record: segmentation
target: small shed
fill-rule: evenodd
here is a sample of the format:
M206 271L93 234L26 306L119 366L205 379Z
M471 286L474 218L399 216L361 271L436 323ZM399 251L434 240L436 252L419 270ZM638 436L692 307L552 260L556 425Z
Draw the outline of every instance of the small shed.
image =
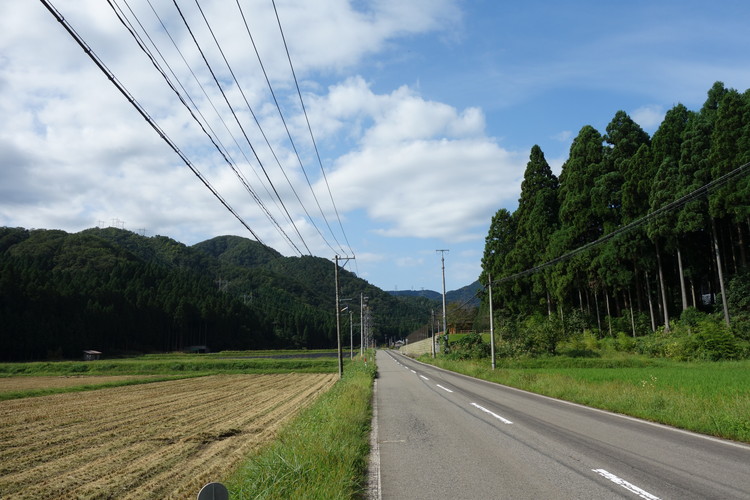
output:
M84 355L84 360L86 361L99 360L101 356L102 353L98 351L94 350L85 350L83 351Z

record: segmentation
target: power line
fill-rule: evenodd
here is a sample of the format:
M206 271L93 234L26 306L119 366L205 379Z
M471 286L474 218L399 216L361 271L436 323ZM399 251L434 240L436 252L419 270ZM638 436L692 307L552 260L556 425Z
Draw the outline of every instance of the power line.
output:
M115 7L111 0L107 0L121 24L127 29L138 45L167 83L170 88L174 92L204 133L223 157L245 188L264 211L269 219L297 252L302 254L268 210L231 159L226 148L217 144L218 137L214 138L215 132L211 129L213 136L207 131L203 124L196 116L192 109L183 98L181 94L172 83L153 55L127 19L120 7ZM138 18L126 0L124 1L133 16L141 27L184 92L185 88L175 74L171 67L158 49ZM187 92L186 95L206 123L206 127L211 127Z
M125 7L117 6L118 0L108 0L109 5L117 17L196 123L276 229L298 254L303 254L251 186L231 154L173 68L157 43L127 0L121 0ZM173 0L173 4L223 99L264 175L266 182L257 177L269 197L285 215L307 252L311 253L309 247L270 176L228 96L225 81L218 77L186 15L187 11L180 7L177 0ZM308 211L280 161L249 101L199 1L195 0L195 4L213 39L235 84L275 160L307 217L324 242L333 250L333 246L323 234ZM249 28L246 17L238 0L237 4L263 73L293 150L322 217L336 245L343 250L316 195L276 96ZM299 99L319 165L342 233L352 255L352 251L330 188L311 126L275 3L273 3L274 11ZM145 0L185 65L191 74L241 154L252 165L241 146L214 104L204 86L200 81L151 1ZM231 213L240 218L230 205L190 161L188 157L162 129L158 127L157 131ZM67 25L86 52L91 56L92 50L52 5L51 0L46 0L42 2L63 25ZM120 83L118 88L155 129L159 126L151 119L146 110ZM114 75L98 57L94 55L95 62L101 63L100 68L115 83ZM272 189L274 196L268 191L267 184ZM260 241L258 235L251 231L252 235Z
M271 145L269 140L249 102L244 91L237 78L224 52L219 43L211 26L202 9L198 0L195 0L196 5L232 77L244 101L275 160L295 195L297 194L281 164L276 153ZM309 254L311 253L298 228L282 201L280 200L289 220ZM258 162L261 162L260 158L256 155ZM273 186L269 177L268 182ZM261 164L261 168L265 171Z
M214 111L217 117L224 127L248 165L252 167L252 163L234 135L203 85L195 73L183 54L166 25L153 6L151 0L146 0L159 23L186 67L192 76L195 82L201 90L206 100ZM155 43L152 41L154 47L193 106L226 154L231 160L231 155L211 126L209 122L203 114L169 64L159 50ZM302 254L283 231L260 199L258 197L257 201L269 219L294 250L301 255ZM253 167L251 169L259 183L263 188L271 201L273 201L279 211L283 211L276 200ZM147 37L152 40L145 28L141 26ZM137 21L141 24L138 18L136 14L130 9Z
M318 162L320 166L323 178L327 187L330 198L339 223L339 225L350 252L353 255L354 254L343 227L340 216L333 198L331 190L322 163L315 139L312 130L301 93L298 81L294 69L286 40L276 6L275 0L272 0L272 4L286 52L287 57L295 84L297 92L314 148ZM327 219L325 220L333 236L333 232L328 224ZM341 246L336 239L334 234L334 241Z
M287 214L291 218L288 211L275 186L271 180L255 148L249 138L231 103L230 102L223 87L219 81L196 37L176 0L173 0L173 3L202 58L214 81L238 126L260 166L268 182L278 199Z
M322 218L327 221L315 194L310 181L291 134L272 86L256 44L245 15L244 11L241 6L239 0L236 3L257 58L273 100L285 129L293 150L297 158L308 185L321 213ZM327 246L335 253L335 250L327 240L315 223L296 191L293 187L290 181L290 186L311 223Z
M257 241L264 244L258 236L243 219L218 192L171 139L167 135L140 104L93 51L83 39L48 0L39 0L73 38L100 70L107 76L110 81L158 134L223 205L253 235Z

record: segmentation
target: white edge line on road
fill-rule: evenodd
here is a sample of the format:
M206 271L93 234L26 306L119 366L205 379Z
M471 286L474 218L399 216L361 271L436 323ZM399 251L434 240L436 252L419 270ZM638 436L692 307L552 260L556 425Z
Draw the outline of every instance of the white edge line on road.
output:
M730 446L746 450L750 450L750 446L744 443L732 441L683 429L678 428L663 424L649 421L626 415L565 400L544 395L502 384L473 377L441 368L415 359L409 358L414 362L449 374L468 379L477 380L488 384L495 385L514 391L526 394L572 406L578 407L590 411L610 415L641 424L659 428L721 444ZM400 355L405 356L399 352Z
M439 384L435 384L438 385L436 386L450 393L451 393L455 392Z
M411 369L410 370L411 372L415 374L417 373L415 370Z
M649 500L660 500L660 498L654 495L611 473L603 469L592 469L592 471L635 494L644 499Z
M495 418L506 424L512 424L513 422L477 404L472 402L471 405L489 414Z
M372 410L370 445L370 453L368 471L368 500L382 500L382 495L380 465L380 456L378 440L378 428L377 421L378 417L377 400L377 378L373 383Z
M420 377L425 380L430 381L428 380L430 379L425 376L420 374Z

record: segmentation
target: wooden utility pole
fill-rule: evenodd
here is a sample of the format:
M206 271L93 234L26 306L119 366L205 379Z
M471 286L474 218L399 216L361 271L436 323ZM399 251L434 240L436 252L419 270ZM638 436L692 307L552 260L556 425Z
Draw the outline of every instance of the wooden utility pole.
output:
M337 342L338 364L338 368L339 378L342 378L343 374L343 357L341 339L340 310L339 285L339 260L347 261L355 258L353 257L346 257L342 258L336 255L334 261L335 259L335 296L336 318L336 332Z

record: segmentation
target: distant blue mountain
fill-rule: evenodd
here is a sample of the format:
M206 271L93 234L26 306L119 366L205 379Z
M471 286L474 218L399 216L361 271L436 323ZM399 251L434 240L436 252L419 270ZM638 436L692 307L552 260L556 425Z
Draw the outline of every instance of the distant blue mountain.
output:
M446 292L446 302L450 303L454 302L465 303L472 306L478 306L480 301L476 293L483 288L479 281L477 281L456 290ZM400 290L398 291L388 291L389 294L397 296L424 297L431 300L442 301L442 293L430 290Z

